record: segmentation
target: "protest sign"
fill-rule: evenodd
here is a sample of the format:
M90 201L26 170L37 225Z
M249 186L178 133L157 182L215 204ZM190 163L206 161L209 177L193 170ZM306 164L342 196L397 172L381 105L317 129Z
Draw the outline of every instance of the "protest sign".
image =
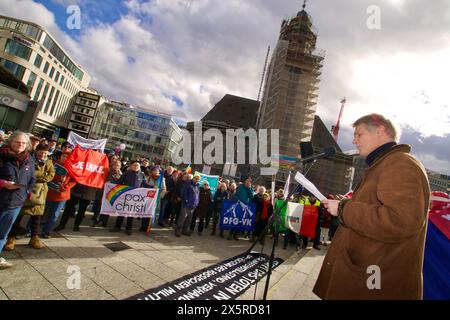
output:
M249 206L240 201L230 200L223 201L221 213L220 218L220 228L223 229L250 231L254 229L255 218L256 204L252 202Z
M154 217L155 213L158 189L140 188L129 187L129 186L115 184L106 182L102 200L101 210L101 214L104 214L112 216L118 216L148 218Z

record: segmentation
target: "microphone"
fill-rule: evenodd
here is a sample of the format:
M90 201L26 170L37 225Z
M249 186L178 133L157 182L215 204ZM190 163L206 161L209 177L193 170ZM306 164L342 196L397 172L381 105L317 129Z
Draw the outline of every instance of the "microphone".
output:
M343 154L348 155L358 155L359 153L360 152L356 149L352 149L352 150L343 151Z
M335 147L331 147L333 146L324 148L322 152L303 158L300 159L301 162L309 162L322 158L330 157L336 154L336 150Z

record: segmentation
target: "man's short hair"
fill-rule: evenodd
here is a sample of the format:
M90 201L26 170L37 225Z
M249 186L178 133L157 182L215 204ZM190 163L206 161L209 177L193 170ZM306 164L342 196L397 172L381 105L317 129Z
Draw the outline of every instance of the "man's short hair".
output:
M353 123L353 127L363 124L370 128L377 128L381 126L385 128L386 132L393 140L397 140L397 131L394 126L392 122L390 120L379 114L372 113L372 114L367 115L360 118Z
M35 150L36 151L49 151L49 148L47 144L38 144Z

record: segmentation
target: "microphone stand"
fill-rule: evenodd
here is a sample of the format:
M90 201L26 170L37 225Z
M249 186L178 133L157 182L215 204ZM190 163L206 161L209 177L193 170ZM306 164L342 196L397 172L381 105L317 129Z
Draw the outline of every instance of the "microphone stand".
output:
M274 258L276 245L278 244L279 230L279 226L281 222L280 213L285 207L292 196L294 194L299 190L303 189L302 184L297 184L295 187L288 195L281 206L275 210L273 214L269 217L267 225L265 227L258 237L253 243L250 247L244 254L249 254L255 246L257 242L263 239L263 238L274 221L276 222L275 229L275 233L270 256L269 261L269 266L263 296L263 301L267 300L267 295L269 287L270 278L271 276ZM316 162L316 160L314 160L309 168L305 174L305 176Z

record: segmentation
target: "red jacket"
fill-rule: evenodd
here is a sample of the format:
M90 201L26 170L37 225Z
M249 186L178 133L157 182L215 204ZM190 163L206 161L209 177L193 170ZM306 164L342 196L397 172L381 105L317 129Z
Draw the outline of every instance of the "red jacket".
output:
M70 199L70 192L71 188L75 186L76 182L72 179L70 175L66 175L65 181L61 184L61 186L59 190L49 189L48 192L47 197L47 201L55 202L59 202L66 201ZM57 183L61 183L61 176L57 175L55 175L54 179L51 181Z

